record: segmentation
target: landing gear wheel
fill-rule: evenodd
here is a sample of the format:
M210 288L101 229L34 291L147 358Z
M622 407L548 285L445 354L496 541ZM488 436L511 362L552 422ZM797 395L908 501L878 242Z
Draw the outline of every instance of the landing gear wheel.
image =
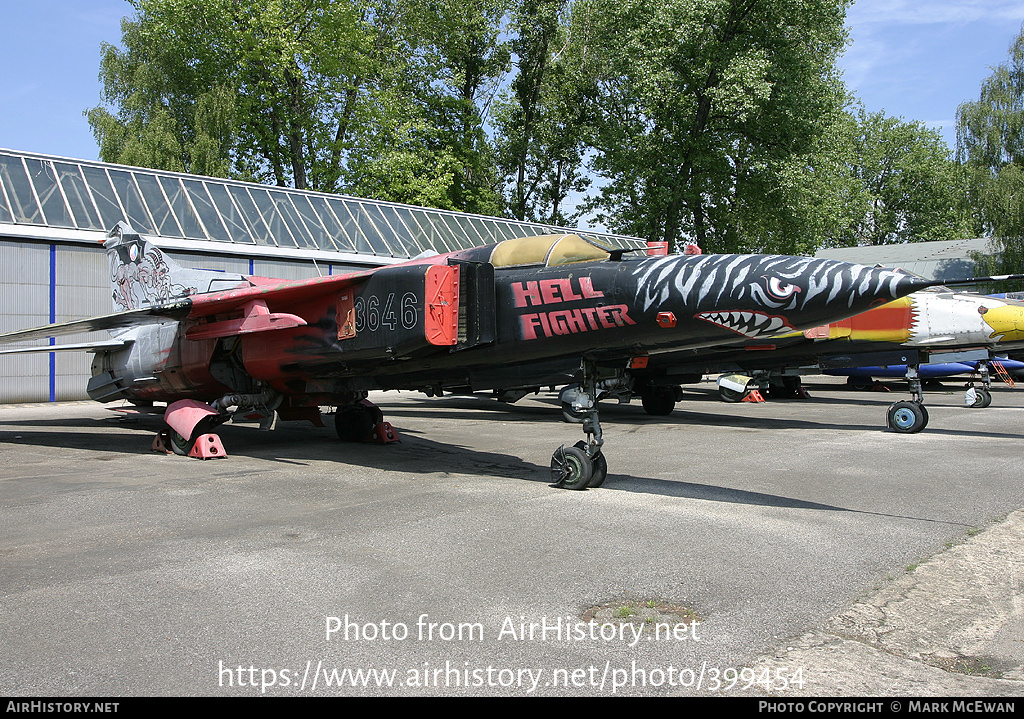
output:
M596 458L592 461L593 465L593 473L588 484L588 488L596 488L601 487L607 477L607 471L608 467L606 458L604 457L603 453L599 453Z
M890 406L887 413L887 424L889 428L899 433L915 433L920 431L927 425L928 419L927 411L920 403L912 401L899 401Z
M792 376L783 376L769 383L767 390L768 396L773 399L793 399L799 396L801 387L801 382L800 377Z
M667 416L673 412L675 404L675 395L671 387L645 387L641 393L641 399L642 405L646 413L653 416Z
M974 408L985 408L991 405L992 398L991 394L985 387L974 387L974 396L973 401L967 406ZM970 390L969 388L967 397L970 398Z
M186 439L172 428L168 428L168 434L169 444L174 454L181 456L187 456L194 446L195 441Z
M747 391L741 392L720 385L719 390L720 397L724 402L736 403L742 401Z
M383 415L378 407L368 407L359 403L338 408L335 414L335 427L339 439L344 442L361 442L367 439L373 431L374 427L383 420Z
M596 488L601 486L604 482L607 476L607 461L603 453L599 451L596 457L592 457L591 460L593 467L593 472L590 480L587 485L588 488ZM583 440L579 440L574 446L582 451L586 452L587 444Z
M849 376L846 381L847 387L853 390L865 391L871 389L873 385L873 378L867 377Z
M551 474L553 482L560 487L573 490L581 490L586 489L594 474L594 465L584 450L574 446L574 447L561 447L552 455L551 464Z

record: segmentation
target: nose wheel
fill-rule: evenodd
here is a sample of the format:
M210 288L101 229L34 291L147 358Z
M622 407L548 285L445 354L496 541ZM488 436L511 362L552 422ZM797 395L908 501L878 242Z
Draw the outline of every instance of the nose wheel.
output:
M908 434L921 431L927 424L929 419L928 412L923 403L921 383L917 364L908 363L906 377L910 387L912 399L908 401L898 401L889 406L887 413L887 427L895 432Z
M966 406L976 408L984 408L989 406L992 401L992 395L985 387L972 387L968 388L965 394L965 402Z
M887 424L889 428L899 433L915 433L920 431L928 424L928 412L924 405L917 401L898 401L889 407L887 414Z
M573 386L571 395L562 394L563 410L568 410L577 422L581 420L587 439L578 441L573 447L560 446L553 454L550 465L552 481L555 487L576 490L600 487L607 477L607 462L602 452L603 438L597 407L597 366L591 362L583 361L583 382Z

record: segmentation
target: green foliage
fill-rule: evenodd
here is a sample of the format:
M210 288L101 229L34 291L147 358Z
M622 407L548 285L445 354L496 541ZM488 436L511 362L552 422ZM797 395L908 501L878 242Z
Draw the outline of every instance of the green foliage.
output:
M391 200L494 213L500 209L479 105L484 87L507 62L507 56L493 50L501 3L488 3L486 13L453 1L404 3L391 0L271 0L259 3L230 0L134 0L135 15L122 21L122 49L105 45L101 65L105 104L87 112L104 160L333 192L344 191Z
M567 225L575 221L575 217L562 211L570 195L578 195L586 190L590 181L585 173L583 140L578 106L565 65L559 58L569 41L565 28L568 0L523 0L512 15L513 38L510 43L517 69L513 82L496 104L494 120L497 163L507 189L509 211L515 218Z
M853 116L852 135L853 148L851 170L855 182L854 215L848 236L838 239L840 244L878 245L915 241L958 239L974 236L976 232L966 209L967 175L952 159L950 150L938 132L927 128L921 123L888 117L881 113L869 113L861 106Z
M577 0L573 10L574 64L589 117L595 169L604 180L600 195L591 205L613 229L675 244L689 238L711 251L754 249L797 251L811 249L823 221L805 204L836 181L836 166L829 154L829 133L846 99L834 62L845 41L845 0L770 0L756 3L738 0Z
M971 202L978 209L979 219L986 233L992 235L992 255L975 257L981 272L987 274L1024 273L1024 145L1024 29L1011 46L1007 62L993 69L992 74L983 82L978 101L961 103L957 115L958 156L969 176Z
M808 255L823 244L859 244L947 238L1019 223L1018 188L1020 144L1020 59L996 73L978 103L962 106L964 168L953 163L937 134L918 125L864 112L851 115L835 62L847 39L844 22L847 0L325 0L131 0L136 12L122 23L121 47L104 45L101 59L102 103L86 113L105 161L299 187L565 225L587 214L613 231L679 244L694 240L708 251L769 251ZM969 217L961 207L967 178L976 211Z

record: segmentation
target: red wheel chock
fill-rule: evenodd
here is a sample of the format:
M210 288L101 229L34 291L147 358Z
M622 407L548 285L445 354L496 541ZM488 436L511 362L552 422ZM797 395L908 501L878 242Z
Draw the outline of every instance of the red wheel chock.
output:
M376 443L383 444L400 443L401 441L397 432L389 422L379 422L374 428L370 436L366 441Z
M224 448L219 436L213 433L199 435L187 456L199 459L209 459L222 458L227 456Z
M753 389L755 390L750 390L747 394L741 401L746 402L765 402L765 399L757 389Z
M173 451L170 445L168 430L164 429L159 432L154 439L151 446L151 451L167 454L172 454Z
M218 435L211 433L199 436L187 456L200 459L226 458L227 454ZM168 430L164 429L159 432L154 439L151 446L151 451L167 454L175 453L171 447Z

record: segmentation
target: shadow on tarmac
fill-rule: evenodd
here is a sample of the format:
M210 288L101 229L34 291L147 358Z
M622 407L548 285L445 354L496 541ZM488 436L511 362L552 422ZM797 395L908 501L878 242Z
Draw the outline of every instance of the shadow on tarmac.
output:
M228 457L305 466L314 461L334 461L375 470L419 474L467 474L551 484L550 468L509 454L481 451L463 445L439 442L426 438L423 432L395 425L403 439L401 444L383 445L338 442L332 427L316 427L297 422L284 424L272 432L261 432L253 426L225 424L217 430L228 449ZM127 454L140 456L140 471L145 471L144 460L164 457L149 450L154 434L163 426L160 416L135 415L98 418L36 419L0 422L0 443L93 453L74 460L108 460ZM772 494L740 490L721 486L611 472L601 488L588 491L637 493L763 507L849 512L928 522L939 520L855 509ZM575 438L580 426L562 422L557 407L515 406L472 398L422 400L422 407L383 407L386 417L421 417L458 421L481 421L480 407L502 415L504 420L535 422L547 420L564 429L565 443ZM723 422L722 415L684 411L669 417L649 418L640 407L620 407L626 411L606 413L605 425L692 424L695 417L705 423ZM864 430L861 426L824 424L800 420L758 419L731 416L728 424L755 429L826 428ZM974 433L985 436L1015 438L1019 435L993 433ZM174 457L173 461L192 462L197 460Z

